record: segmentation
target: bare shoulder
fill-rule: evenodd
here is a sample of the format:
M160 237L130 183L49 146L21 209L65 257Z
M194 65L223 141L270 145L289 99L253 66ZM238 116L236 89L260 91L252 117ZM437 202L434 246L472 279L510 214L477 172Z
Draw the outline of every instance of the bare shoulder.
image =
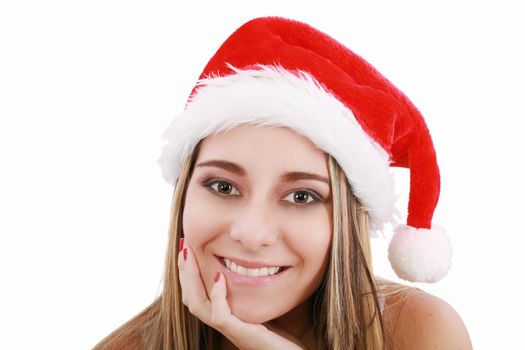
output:
M448 303L437 297L418 289L410 288L391 300L386 299L385 321L387 345L389 349L402 349L406 350L417 349L455 349L470 350L472 346L468 332L464 323L458 314Z

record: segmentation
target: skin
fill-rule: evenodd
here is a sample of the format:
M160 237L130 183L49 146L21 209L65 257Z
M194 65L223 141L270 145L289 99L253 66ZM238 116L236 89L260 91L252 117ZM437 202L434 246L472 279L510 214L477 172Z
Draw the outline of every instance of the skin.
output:
M466 327L459 315L448 303L437 297L418 289L410 289L400 296L394 297L386 301L389 310L386 314L385 323L387 331L385 336L387 349L400 350L439 349L471 350L473 347Z
M237 347L246 348L237 335L241 334L252 343L256 337L261 337L260 348L296 348L296 344L306 347L305 343L311 342L311 296L320 284L326 270L331 239L331 193L329 184L327 156L308 139L287 128L281 127L243 125L226 132L208 137L203 141L187 191L183 216L184 245L187 259L181 258L181 284L183 291L183 301L198 318L218 329ZM255 286L237 283L219 257L236 258L252 262L264 262L271 266L286 267L285 271L269 283ZM240 172L219 163L208 163L213 160L229 161L244 170ZM314 174L323 180L293 177L291 173ZM220 280L215 284L214 274L220 272ZM225 347L232 344L225 340Z
M308 139L287 128L243 125L224 133L207 137L202 143L194 172L188 186L183 214L183 230L185 237L181 246L183 250L178 258L182 300L191 313L223 335L221 349L315 349L316 340L313 335L311 314L312 294L318 287L326 269L331 239L331 199L330 186L322 181L299 179L285 182L281 175L290 172L312 173L328 178L327 156ZM392 349L473 349L465 325L455 310L444 301L421 290L410 290L402 294L402 300L386 299L387 310L385 314L386 346ZM233 280L219 257L229 256L251 261L262 261L288 267L280 279L266 285L254 286L240 285ZM217 164L201 165L211 160L222 160L234 163L244 170L243 175ZM304 196L304 192L316 193L320 202L311 202L314 197ZM220 187L216 180L227 182ZM303 196L295 197L300 191ZM214 280L217 271L219 279Z

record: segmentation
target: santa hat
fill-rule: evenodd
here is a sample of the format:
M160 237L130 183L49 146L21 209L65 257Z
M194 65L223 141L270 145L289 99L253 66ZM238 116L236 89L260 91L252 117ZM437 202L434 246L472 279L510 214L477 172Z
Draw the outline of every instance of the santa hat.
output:
M184 111L174 119L162 135L165 142L159 161L163 176L168 183L175 185L183 163L199 141L209 135L230 129L245 123L286 126L307 137L336 160L344 171L354 193L369 213L371 230L381 230L385 223L395 223L396 216L394 186L390 166L410 168L410 189L407 224L397 226L389 247L389 259L397 275L404 280L423 282L434 282L444 277L449 269L452 252L449 240L441 227L432 224L432 218L439 196L440 180L434 147L423 117L408 98L365 60L329 36L304 23L277 17L266 17L252 20L244 24L227 39L207 64L191 94Z

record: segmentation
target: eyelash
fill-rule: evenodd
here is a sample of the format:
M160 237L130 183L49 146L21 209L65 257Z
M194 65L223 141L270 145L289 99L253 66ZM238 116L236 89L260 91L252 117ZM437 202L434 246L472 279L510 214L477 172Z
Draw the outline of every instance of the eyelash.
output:
M319 195L314 192L306 190L298 190L287 193L285 197L287 197L291 194L297 193L299 192L306 193L312 200L308 202L304 203L300 203L287 201L293 205L302 206L311 205L320 202L324 201ZM231 183L227 181L223 180L218 180L215 179L204 182L203 185L211 190L221 196L228 197L233 197L239 195L233 195L221 193L217 190L212 187L216 184L225 183L230 185L238 192L237 188Z

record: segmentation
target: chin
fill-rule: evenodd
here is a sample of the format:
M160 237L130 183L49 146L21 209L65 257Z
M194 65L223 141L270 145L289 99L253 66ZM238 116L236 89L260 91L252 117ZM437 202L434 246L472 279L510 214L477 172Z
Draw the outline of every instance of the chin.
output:
M274 319L282 315L289 310L279 310L275 307L268 307L269 302L237 302L234 300L229 302L232 314L244 322L260 324L265 323Z

